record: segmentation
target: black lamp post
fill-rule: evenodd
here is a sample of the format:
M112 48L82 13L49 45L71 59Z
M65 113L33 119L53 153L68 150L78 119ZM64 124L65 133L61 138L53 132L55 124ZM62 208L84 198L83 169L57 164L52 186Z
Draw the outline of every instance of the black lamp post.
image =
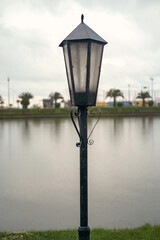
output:
M79 130L78 129L73 118L73 111L71 111L71 116L72 120L80 139L80 143L76 145L80 147L80 226L78 230L79 236L79 240L90 240L90 229L88 226L88 184L87 177L88 173L87 166L87 146L88 142L87 131L87 111L89 106L96 106L96 101L99 81L101 66L104 45L108 43L91 29L83 22L84 18L84 14L81 17L81 23L61 42L59 46L63 48L66 70L68 82L71 101L72 106L77 106L78 110L76 116L78 116Z

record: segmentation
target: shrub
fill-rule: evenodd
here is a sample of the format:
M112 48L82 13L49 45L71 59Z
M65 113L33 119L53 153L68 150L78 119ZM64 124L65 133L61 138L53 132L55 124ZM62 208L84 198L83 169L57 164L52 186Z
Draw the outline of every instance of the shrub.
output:
M117 102L117 106L119 107L123 107L124 104L121 102Z
M60 103L55 103L55 108L60 108Z
M150 107L152 107L154 103L154 102L155 101L152 100L148 101L149 108Z

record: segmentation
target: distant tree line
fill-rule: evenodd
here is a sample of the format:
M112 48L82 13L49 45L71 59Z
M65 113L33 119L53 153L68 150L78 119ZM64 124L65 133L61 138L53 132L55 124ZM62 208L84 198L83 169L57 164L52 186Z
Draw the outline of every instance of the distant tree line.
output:
M19 98L17 101L18 108L19 108L19 104L21 104L23 109L27 109L30 103L30 99L31 99L34 97L32 93L28 92L23 92L17 97ZM117 98L120 97L124 98L123 92L120 89L112 88L106 93L106 98L111 97L109 98L113 98L113 106L115 107L119 105L120 106L121 106L119 102L117 104ZM59 107L60 107L60 103L58 101L60 98L63 103L64 101L64 97L60 94L62 93L56 92L52 92L49 94L49 98L53 101L56 108ZM138 99L142 99L142 106L145 107L146 103L146 99L151 98L152 98L149 93L148 91L142 91L138 93L136 98ZM4 101L1 95L0 96L0 106L2 107L4 103ZM149 106L153 106L154 103L153 100L151 100L147 102ZM137 104L138 106L138 101Z
M18 99L17 101L18 107L19 109L19 104L21 103L23 109L27 109L30 103L30 99L32 99L34 97L32 93L28 92L21 92L23 93L19 94L18 98L20 98L21 100ZM49 98L54 102L55 106L55 107L59 107L60 105L60 103L56 102L60 99L62 99L63 102L64 100L64 99L62 95L58 92L52 92L49 94Z
M121 97L124 98L124 96L121 90L112 88L106 93L106 98L111 97L109 98L113 98L113 106L116 107L117 105L117 97ZM152 98L149 93L150 92L146 91L144 92L142 91L138 93L136 98L138 99L142 99L142 106L145 107L146 103L146 99L151 98ZM152 100L148 102L149 106L153 106L153 102L154 104L153 100Z

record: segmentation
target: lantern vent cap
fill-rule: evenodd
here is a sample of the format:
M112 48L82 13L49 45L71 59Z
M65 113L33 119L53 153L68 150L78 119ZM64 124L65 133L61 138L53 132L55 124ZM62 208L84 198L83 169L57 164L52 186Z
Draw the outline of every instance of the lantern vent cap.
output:
M81 18L81 22L67 37L61 42L59 46L62 47L63 47L64 43L67 41L77 41L92 40L100 43L105 45L106 44L108 43L95 32L89 27L84 23L84 16L82 13Z

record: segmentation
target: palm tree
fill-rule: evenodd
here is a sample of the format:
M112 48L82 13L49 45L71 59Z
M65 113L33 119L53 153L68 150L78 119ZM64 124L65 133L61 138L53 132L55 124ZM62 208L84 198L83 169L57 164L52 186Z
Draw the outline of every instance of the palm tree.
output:
M4 103L4 101L1 95L0 96L0 102L1 108Z
M22 93L18 96L21 100L22 98L21 102L23 109L27 109L28 105L30 104L29 99L33 98L33 95L29 92L24 92Z
M123 93L118 89L113 89L113 88L109 90L106 95L106 98L109 97L113 98L114 100L113 106L116 107L116 98L119 97L123 97L124 99Z
M147 98L151 98L151 97L148 91L144 92L143 91L139 92L136 98L138 99L142 99L142 104L144 108L145 106L145 99Z
M58 92L52 92L49 94L49 98L54 99L55 104L56 104L58 99L64 99L62 95Z

